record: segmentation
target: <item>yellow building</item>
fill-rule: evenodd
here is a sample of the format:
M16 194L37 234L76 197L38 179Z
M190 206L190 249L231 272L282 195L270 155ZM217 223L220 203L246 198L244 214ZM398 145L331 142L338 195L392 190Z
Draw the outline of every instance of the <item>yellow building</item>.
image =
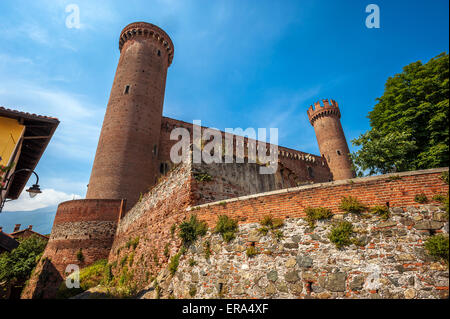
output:
M59 120L55 118L37 115L4 108L0 106L0 208L0 212L6 199L17 199L27 183L30 176L38 163L54 132L59 124Z

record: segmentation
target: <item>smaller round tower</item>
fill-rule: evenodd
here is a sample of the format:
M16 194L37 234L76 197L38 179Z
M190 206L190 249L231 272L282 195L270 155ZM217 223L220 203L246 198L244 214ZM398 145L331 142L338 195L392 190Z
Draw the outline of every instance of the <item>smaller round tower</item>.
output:
M340 121L341 114L337 102L333 100L324 99L322 107L320 102L314 103L314 106L310 106L307 112L310 123L314 127L321 155L326 159L334 180L338 180L354 178L355 174L352 168L352 163L349 155L350 153L342 127Z

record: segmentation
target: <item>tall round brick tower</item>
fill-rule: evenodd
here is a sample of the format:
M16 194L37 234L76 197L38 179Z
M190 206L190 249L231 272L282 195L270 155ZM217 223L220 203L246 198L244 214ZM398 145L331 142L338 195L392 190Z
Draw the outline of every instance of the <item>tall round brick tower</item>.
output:
M318 102L314 103L314 107L311 105L307 112L310 123L314 127L319 147L321 154L326 160L333 176L333 180L349 179L355 177L355 174L352 168L351 160L349 156L350 152L346 140L340 121L341 114L337 102L333 100L328 101L326 98L323 102L323 106Z
M120 57L104 119L86 196L87 199L126 199L128 208L132 207L137 201L141 193L146 193L156 182L160 132L167 70L172 61L174 53L174 46L168 35L161 29L153 24L142 22L128 24L122 31L119 40Z

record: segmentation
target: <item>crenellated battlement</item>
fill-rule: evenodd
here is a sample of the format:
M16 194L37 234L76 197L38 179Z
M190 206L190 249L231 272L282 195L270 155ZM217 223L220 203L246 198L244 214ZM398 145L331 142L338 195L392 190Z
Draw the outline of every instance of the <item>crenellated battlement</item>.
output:
M337 116L339 119L341 115L338 105L338 103L334 100L323 99L321 105L320 101L314 103L314 105L311 105L307 111L308 117L311 124L312 125L314 125L315 120L319 117L324 116Z
M142 22L136 22L128 25L123 29L120 36L119 45L119 49L121 50L126 41L138 37L140 37L152 39L159 43L162 49L166 51L168 56L168 65L169 67L173 59L174 51L174 47L172 42L170 38L163 30L156 26L150 23Z

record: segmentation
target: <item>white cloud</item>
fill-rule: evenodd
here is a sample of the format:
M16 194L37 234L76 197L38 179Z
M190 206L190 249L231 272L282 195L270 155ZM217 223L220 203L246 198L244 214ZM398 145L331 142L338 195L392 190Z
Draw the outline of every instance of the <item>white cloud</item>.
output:
M62 202L75 199L80 199L82 196L75 194L69 194L59 191L52 189L43 189L41 194L36 195L34 198L30 198L27 192L22 192L18 199L5 203L3 211L31 211L33 210L51 206L55 206Z
M5 83L3 89L0 89L1 104L11 108L26 112L35 113L41 115L56 117L60 120L60 124L49 146L49 150L54 150L59 157L89 161L93 156L100 132L102 117L105 109L97 107L90 102L86 96L53 88L42 87L36 84L23 81L16 81L9 79L9 81L2 81L0 76L0 82Z

